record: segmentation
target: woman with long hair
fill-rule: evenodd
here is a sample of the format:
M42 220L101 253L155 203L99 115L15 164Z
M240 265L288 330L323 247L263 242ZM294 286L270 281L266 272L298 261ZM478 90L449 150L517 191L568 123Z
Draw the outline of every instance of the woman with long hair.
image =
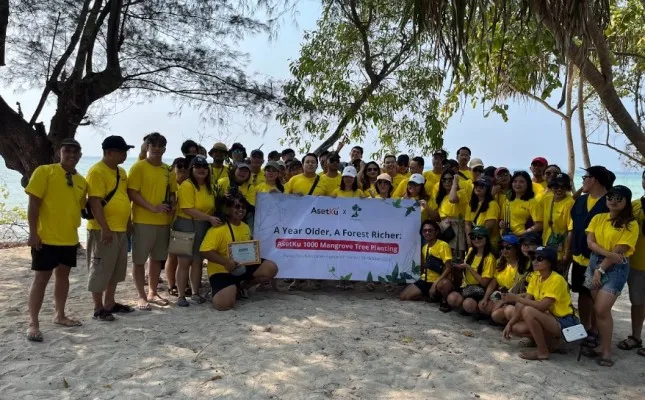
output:
M251 170L249 165L243 162L239 162L232 167L229 172L229 176L222 178L218 181L218 191L220 195L225 197L238 192L244 196L249 204L253 207L255 204L256 190L256 186L252 184L250 180L251 176Z
M429 203L431 199L425 188L425 178L420 174L416 173L411 175L407 181L406 190L403 196L404 199L416 200L419 204L421 208L421 215L422 221L427 219L438 220L438 215L435 202Z
M164 268L168 284L168 294L175 297L179 296L176 284L176 274L178 263L178 259L176 255L168 254ZM170 166L171 173L171 177L173 172L176 178L178 188L183 181L187 179L188 164L185 158L181 157L177 157ZM192 291L189 286L185 288L191 296L192 295ZM173 210L177 208L175 203Z
M600 336L600 345L598 351L594 349L588 349L585 355L598 358L597 362L599 366L611 367L614 363L611 357L611 346L613 329L612 308L625 285L629 272L629 262L627 257L633 254L639 234L638 223L634 217L631 201L632 194L630 188L620 185L610 189L606 196L606 200L609 213L599 214L593 217L587 229L587 245L592 252L589 265L585 274L584 286L591 290L594 303L595 316Z
M356 169L351 165L345 167L342 173L342 178L340 182L340 187L337 188L332 192L331 197L352 198L364 198L363 190L359 189L358 180L356 179L357 173Z
M215 208L215 193L211 186L210 166L206 158L196 155L189 165L188 177L180 186L178 192L179 205L176 219L173 226L174 230L182 232L194 232L193 252L190 256L178 255L177 283L178 295L177 306L186 307L190 305L185 296L185 290L189 275L192 288L191 300L199 304L205 303L205 299L199 295L199 289L202 273L202 259L199 249L208 229L212 226L219 226L222 222L214 216Z
M492 294L497 291L502 292L509 292L525 278L528 268L528 258L521 252L520 243L517 237L513 235L505 235L501 237L500 248L501 255L498 259L494 275L487 287L483 298L478 305L479 312L484 315L490 315L492 320L496 323L502 325L506 323L507 319L504 308L506 304L498 298L491 298Z
M381 175L381 171L380 167L377 162L373 161L369 161L368 163L364 164L358 174L358 178L362 190L367 192L372 191L375 193L379 191L376 186L377 178ZM391 178L390 181L391 184Z
M392 179L389 174L384 173L379 175L378 176L375 185L375 189L368 189L368 193L374 198L386 199L391 197L394 189L392 183Z
M207 233L200 248L201 255L208 260L207 270L212 291L212 303L215 309L221 311L232 309L238 296L245 297L244 288L256 284L269 282L278 274L278 266L270 260L262 259L260 264L242 266L229 257L227 246L231 243L251 240L251 232L249 226L243 222L249 205L244 196L237 192L225 198L224 209L225 223L219 226L210 228Z
M529 232L541 232L543 228L543 217L540 203L535 197L533 190L532 181L530 175L525 171L516 171L511 178L511 193L502 210L501 220L499 225L505 234L511 233L519 237Z
M437 193L435 198L441 222L442 232L451 229L454 233L454 238L448 242L456 257L463 257L459 252L465 252L466 248L466 243L465 230L463 222L467 208L469 196L469 189L460 187L459 176L453 169L448 169L442 173Z
M554 270L564 276L568 276L568 267L571 261L571 256L566 253L570 246L567 245L569 226L571 222L571 210L574 204L574 200L571 196L571 191L572 187L570 177L566 174L561 173L554 175L549 175L548 190L543 196L541 200L543 212L543 224L542 241L545 246L557 248L558 254L558 265L553 266ZM554 168L550 166L547 171Z
M479 226L475 226L469 234L469 238L471 246L466 256L464 263L453 265L453 273L459 274L463 274L463 286L449 294L447 301L450 306L454 309L462 308L465 314L477 314L478 302L483 299L487 287L494 275L496 262L495 256L489 238L489 232L487 228Z
M492 181L486 177L481 176L474 183L474 188L470 200L465 218L466 224L465 226L466 234L469 235L474 226L482 226L486 228L490 234L488 239L491 243L491 246L495 249L499 240L498 223L500 213L500 209L492 194ZM468 247L473 247L469 239L467 239Z
M273 161L268 161L264 168L265 174L265 181L260 183L256 187L256 193L263 193L267 192L278 193L284 193L284 187L281 182L279 178L279 170L280 168L277 162Z
M494 184L492 190L492 194L498 204L500 210L504 210L505 203L511 195L512 192L511 187L511 178L510 171L505 167L500 167L495 170L494 175Z

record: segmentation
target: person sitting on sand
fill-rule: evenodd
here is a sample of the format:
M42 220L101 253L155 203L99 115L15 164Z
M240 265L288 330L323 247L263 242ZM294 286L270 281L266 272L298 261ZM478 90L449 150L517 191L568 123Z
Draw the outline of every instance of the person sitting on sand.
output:
M238 192L225 198L224 211L226 223L209 229L199 249L203 257L208 260L207 270L212 290L212 303L215 309L222 311L230 310L234 307L238 293L242 298L246 297L242 287L271 281L278 273L278 267L273 261L262 259L261 264L241 266L231 259L228 254L228 243L251 240L250 227L242 221L246 215L248 203L242 194Z
M471 231L469 235L469 240L472 244L463 264L455 265L452 268L458 272L455 273L463 273L463 287L450 293L447 299L448 304L455 309L463 308L463 311L468 314L476 314L478 307L478 302L483 299L486 288L494 275L496 260L489 237L489 230L482 226L475 226Z
M64 312L69 290L69 272L77 263L78 228L81 221L81 209L86 205L87 182L76 170L76 166L82 154L80 145L75 139L64 139L59 150L60 163L40 166L34 171L25 190L29 197L28 210L29 235L28 244L31 248L32 260L31 269L35 272L28 299L29 324L27 339L31 341L43 342L43 335L39 328L39 315L48 283L53 273L55 276L55 286L54 293L55 315L53 320L55 324L69 327L80 326L81 322L67 317Z
M452 253L448 243L438 239L440 228L437 222L429 220L424 220L421 225L421 233L426 243L422 248L422 261L420 279L414 283L407 286L400 294L400 300L404 301L417 300L423 297L429 298L431 300L438 301L447 297L452 289L452 283L450 279L452 268ZM447 304L442 304L442 311L446 309L451 310Z
M550 349L554 349L563 329L576 325L580 323L573 307L567 281L559 274L553 270L557 266L558 256L556 249L548 247L538 247L532 260L534 271L540 275L536 279L532 279L525 294L502 294L502 302L515 303L512 316L503 332L503 336L508 339L512 334L532 338L537 346L537 350L521 353L520 357L527 360L544 360L549 358Z

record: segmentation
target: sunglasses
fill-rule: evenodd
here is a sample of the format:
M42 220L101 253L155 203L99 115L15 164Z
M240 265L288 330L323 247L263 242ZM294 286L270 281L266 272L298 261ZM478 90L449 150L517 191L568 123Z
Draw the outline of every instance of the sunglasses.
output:
M474 234L470 234L469 236L470 240L482 240L486 237L485 236Z
M562 189L566 190L568 187L564 185L552 185L551 188L555 190Z
M238 149L236 149L232 151L232 154L241 154L245 151Z
M503 250L509 250L509 251L513 249L515 247L511 245L503 245L499 247Z
M67 173L65 174L67 186L72 187L74 186L73 179L73 174L69 172L65 172Z
M547 171L543 174L546 176L556 175L559 173L555 171Z
M542 256L535 256L537 257L533 257L532 260L534 262L538 262L538 263L542 262L546 260L546 258Z
M377 168L367 168L367 172L376 172L380 170Z
M483 174L484 168L480 167L475 167L473 170L473 172L476 172L481 174L482 172Z
M233 205L233 208L237 210L246 210L247 208L247 206L243 204L237 203Z
M177 164L174 166L178 169L183 169L187 167L183 164Z
M390 182L385 180L378 180L376 183L377 185L382 184L390 184Z
M426 233L430 233L434 232L434 229L430 228L425 228L427 229L423 229L422 232Z
M510 174L506 172L502 173L499 173L497 176L497 178L505 178L510 177Z
M445 183L452 182L453 182L454 178L442 178L441 181Z
M582 176L583 181L589 179L593 178L594 177L587 175L583 175L585 176Z
M607 201L611 201L622 202L626 198L620 195L613 194L609 194L606 196L607 200Z

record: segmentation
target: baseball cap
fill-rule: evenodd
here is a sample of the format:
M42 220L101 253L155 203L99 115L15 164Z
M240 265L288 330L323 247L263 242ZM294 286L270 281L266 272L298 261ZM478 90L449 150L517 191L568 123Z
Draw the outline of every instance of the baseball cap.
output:
M79 142L72 138L68 138L63 140L62 140L60 144L60 147L67 146L71 146L76 147L81 150L81 146Z
M381 173L383 174L378 175L376 180L377 182L380 180L384 180L389 182L392 183L392 179L390 175L386 173Z
M357 173L356 168L350 165L343 169L342 176L345 177L347 177L346 176L355 178L357 175Z
M279 168L286 168L286 165L284 161L282 160L280 160L276 162Z
M608 189L612 187L613 181L611 180L613 173L610 176L610 171L603 166L595 165L597 166L592 166L583 170L587 173L587 175L592 177L597 180L600 184ZM614 177L615 180L615 174Z
M505 172L510 173L509 169L505 167L500 167L495 170L494 175L496 178L500 173Z
M481 226L477 225L476 227L475 225L471 231L471 234L479 235L484 236L489 236L489 231L485 226Z
M104 139L102 145L102 149L105 150L111 149L118 150L126 151L135 147L131 145L128 145L125 141L123 137L119 136L109 136Z
M275 168L273 169L279 170L280 168L279 162L273 161L268 161L265 166L264 168L265 170L270 167Z
M571 181L569 175L565 173L557 173L548 183L548 187L550 188L553 186L564 186L570 188L571 188Z
M627 187L622 185L616 185L611 188L608 192L609 194L613 194L624 197L627 201L627 202L631 202L632 194L631 190Z
M550 247L538 247L535 252L535 257L542 257L546 259L550 262L550 263L553 268L556 264L557 262L557 252L554 248Z
M522 244L532 245L531 244L539 246L543 245L542 244L542 240L539 234L538 234L534 232L529 232L519 239L519 242Z
M196 155L190 162L189 167L192 167L196 165L204 166L208 166L209 165L208 161L205 157L198 155Z
M507 234L509 235L503 235L501 238L501 242L504 242L515 246L519 245L519 241L518 237L512 234Z
M236 163L235 167L239 169L242 168L246 168L250 170L250 166L247 163L243 162L240 162Z
M219 142L214 144L209 153L209 155L217 151L224 152L228 152L227 146L223 143Z
M536 164L541 164L545 166L549 165L548 164L548 161L543 157L536 157L532 160L531 165Z
M486 176L480 176L479 178L475 180L474 185L482 185L486 187L491 187L492 185L492 183L490 179Z
M410 183L414 183L419 185L423 185L425 183L425 179L423 176L423 175L415 173L411 175L408 182Z
M468 166L471 168L480 167L484 167L484 164L482 160L478 158L472 158L470 161Z

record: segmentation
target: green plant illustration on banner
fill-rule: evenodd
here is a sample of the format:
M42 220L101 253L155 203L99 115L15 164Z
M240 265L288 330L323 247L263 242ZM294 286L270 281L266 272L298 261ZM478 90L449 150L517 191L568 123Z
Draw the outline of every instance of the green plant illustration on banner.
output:
M366 281L368 283L373 283L374 281L373 276L371 272L372 271L370 271L367 276Z
M416 211L420 207L420 203L416 200L411 206L405 207L406 213L405 212L405 217L409 216L411 214ZM402 199L397 199L390 204L395 208L399 209L403 208L402 204Z
M363 210L362 209L358 204L354 204L352 208L352 209L354 212L351 216L352 218L356 218L359 216L359 212Z
M391 273L385 276L386 277L379 276L377 280L381 283L407 283L408 280L414 280L414 277L407 272L400 272L398 262L394 267ZM414 269L414 263L413 266Z
M351 271L349 274L340 276L337 275L335 267L330 267L328 271L333 277L341 281L347 281L351 280L352 275Z

